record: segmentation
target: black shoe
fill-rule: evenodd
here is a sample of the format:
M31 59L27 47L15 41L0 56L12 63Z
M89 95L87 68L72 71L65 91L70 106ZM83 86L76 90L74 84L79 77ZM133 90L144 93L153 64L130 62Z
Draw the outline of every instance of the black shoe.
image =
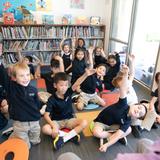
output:
M80 135L78 134L71 139L69 140L72 142L77 145L81 144L80 143Z
M135 136L133 137L140 138L142 133L142 128L139 126L132 126L132 134Z
M152 125L152 129L158 129L158 125L159 124L155 123Z
M124 137L120 139L119 138L118 142L126 146L127 144L127 139L128 138Z
M2 136L6 136L9 137L13 131L13 127L11 127L7 129L2 132Z

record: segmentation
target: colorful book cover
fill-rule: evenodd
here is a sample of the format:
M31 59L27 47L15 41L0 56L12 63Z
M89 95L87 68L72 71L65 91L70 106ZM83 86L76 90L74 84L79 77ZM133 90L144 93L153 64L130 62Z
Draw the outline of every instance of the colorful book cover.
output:
M100 17L98 16L94 16L90 17L90 24L93 25L99 25L100 23Z
M65 25L73 23L72 22L72 15L67 14L63 16L62 19L62 24L66 24Z
M84 16L78 16L77 18L76 16L75 23L78 24L90 24L88 22L88 18Z
M54 24L54 16L52 15L42 15L42 23L45 24Z
M12 13L3 13L3 23L6 24L14 24L14 14Z

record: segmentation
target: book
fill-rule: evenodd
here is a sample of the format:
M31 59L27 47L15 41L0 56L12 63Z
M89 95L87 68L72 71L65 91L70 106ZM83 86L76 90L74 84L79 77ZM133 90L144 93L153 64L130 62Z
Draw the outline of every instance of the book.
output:
M42 15L42 23L45 24L54 24L54 16L52 15Z
M71 22L72 20L72 15L68 14L67 14L63 16L62 19L62 24L66 24L65 25L73 23Z
M76 16L75 23L78 24L89 24L88 19L87 17L83 16L78 16L77 18Z
M102 19L98 16L93 16L91 17L90 18L90 24L93 25L99 25L100 23L100 19Z
M14 14L9 12L7 13L3 13L3 23L6 24L14 24Z

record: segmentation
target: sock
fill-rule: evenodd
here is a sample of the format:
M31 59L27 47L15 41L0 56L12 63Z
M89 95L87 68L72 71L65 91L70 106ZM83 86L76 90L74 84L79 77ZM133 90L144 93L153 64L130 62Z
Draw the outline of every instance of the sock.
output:
M64 143L71 139L72 138L77 135L77 134L74 129L69 132L63 137Z
M59 130L59 135L60 137L64 137L67 133L63 131Z

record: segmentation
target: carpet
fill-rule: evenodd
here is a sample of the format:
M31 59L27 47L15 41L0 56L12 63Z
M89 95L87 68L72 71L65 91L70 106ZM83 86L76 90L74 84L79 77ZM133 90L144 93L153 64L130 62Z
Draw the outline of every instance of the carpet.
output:
M100 109L99 111L95 111L87 112L76 113L76 117L82 119L86 119L88 121L88 125L87 126L83 131L84 136L89 137L87 136L92 136L92 132L91 134L89 126L92 120L93 121L97 116L100 112Z

